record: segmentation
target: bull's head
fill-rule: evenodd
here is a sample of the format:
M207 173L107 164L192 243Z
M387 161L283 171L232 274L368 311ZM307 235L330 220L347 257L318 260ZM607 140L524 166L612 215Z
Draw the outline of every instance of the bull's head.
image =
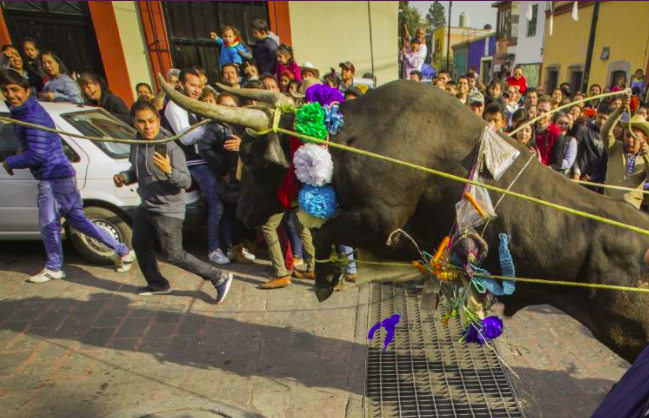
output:
M289 142L281 139L278 133L271 133L261 136L257 136L247 130L240 147L240 156L244 166L240 197L237 212L238 217L249 227L259 227L266 223L270 216L283 211L278 199L277 194L290 164ZM240 125L255 131L262 131L271 127L275 110L274 106L286 103L286 97L279 93L256 89L234 89L218 84L219 88L233 95L263 104L246 108L233 108L225 106L211 105L190 98L175 90L159 75L160 85L171 100L184 109L196 115L219 122ZM289 129L292 125L292 115L285 115L280 122L280 126Z

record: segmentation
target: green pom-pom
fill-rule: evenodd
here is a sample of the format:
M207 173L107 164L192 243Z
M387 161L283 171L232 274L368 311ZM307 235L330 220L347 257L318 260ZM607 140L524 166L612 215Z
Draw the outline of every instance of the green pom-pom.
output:
M325 117L325 113L320 104L316 102L309 103L296 110L296 116L294 126L295 131L299 133L321 139L325 139L327 136L327 130L324 123Z

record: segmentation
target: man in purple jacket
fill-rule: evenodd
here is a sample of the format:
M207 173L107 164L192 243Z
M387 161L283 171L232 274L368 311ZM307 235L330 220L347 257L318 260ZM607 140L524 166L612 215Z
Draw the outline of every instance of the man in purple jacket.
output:
M44 269L27 281L34 283L43 283L55 279L64 279L61 234L60 218L64 217L71 226L81 233L100 242L115 251L114 260L119 272L127 272L135 261L135 254L122 243L117 242L111 235L95 226L85 217L82 201L76 185L75 172L64 153L59 135L17 124L13 127L21 145L17 155L8 157L1 165L12 176L15 169L30 169L35 179L39 180L37 201L41 231L47 254L47 261ZM10 111L14 119L55 129L55 124L42 106L38 103L27 82L21 75L10 69L0 70L0 87Z

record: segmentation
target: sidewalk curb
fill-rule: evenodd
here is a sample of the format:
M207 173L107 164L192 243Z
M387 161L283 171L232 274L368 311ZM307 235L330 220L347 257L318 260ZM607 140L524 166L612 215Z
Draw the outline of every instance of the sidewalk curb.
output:
M184 398L174 398L159 402L152 402L121 410L104 416L103 418L130 418L155 417L155 414L177 411L180 413L187 410L191 410L215 413L226 418L264 418L263 415L250 411L246 411L235 405L222 402L218 402L196 397L188 397Z

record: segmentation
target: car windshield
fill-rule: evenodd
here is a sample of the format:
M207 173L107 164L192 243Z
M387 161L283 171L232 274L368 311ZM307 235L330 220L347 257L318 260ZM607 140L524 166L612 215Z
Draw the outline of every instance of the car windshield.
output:
M103 111L96 110L82 112L68 113L60 116L78 130L82 135L98 137L109 137L123 139L134 139L137 132L131 127ZM106 142L94 142L100 149L113 158L119 159L128 158L130 150L130 144Z

